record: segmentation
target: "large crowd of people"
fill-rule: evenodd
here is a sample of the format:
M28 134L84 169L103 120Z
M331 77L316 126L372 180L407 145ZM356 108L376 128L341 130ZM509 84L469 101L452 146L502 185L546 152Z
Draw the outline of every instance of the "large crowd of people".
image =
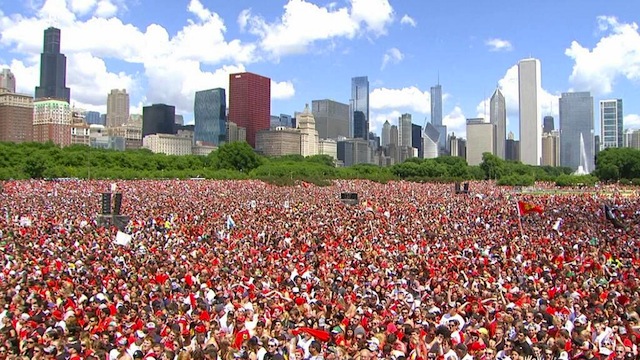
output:
M108 182L104 181L32 181L3 182L0 197L0 307L0 359L115 360L339 359L514 360L634 359L639 358L640 328L639 266L640 211L636 192L621 192L617 186L603 186L594 191L543 191L525 194L487 182L471 182L469 194L455 194L451 184L421 184L402 181L380 184L364 181L336 181L333 186L319 187L303 182L294 187L278 187L257 181L215 181L197 180ZM103 225L99 220L101 194L114 188L123 195L122 213L131 219L124 229ZM360 196L357 206L340 202L341 192L354 192ZM542 211L522 214L517 202Z

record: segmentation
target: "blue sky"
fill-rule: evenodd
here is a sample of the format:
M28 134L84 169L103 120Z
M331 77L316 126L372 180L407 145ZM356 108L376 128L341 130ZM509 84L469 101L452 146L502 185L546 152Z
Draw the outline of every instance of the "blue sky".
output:
M371 128L379 132L385 118L394 124L401 113L412 113L414 123L422 125L429 114L429 88L440 79L445 95L444 112L449 130L464 135L464 118L483 116L484 102L499 85L507 98L508 128L517 135L517 61L531 56L541 60L543 115L552 114L557 118L558 95L565 91L591 91L596 101L596 132L599 128L597 101L606 98L623 98L626 128L640 128L640 34L637 26L640 2L633 0L545 0L531 1L497 0L490 2L464 0L343 0L333 1L301 0L30 0L26 1L0 0L0 66L11 68L17 79L19 92L32 94L38 82L42 32L48 25L62 28L62 48L68 58L67 80L75 106L104 112L107 94L111 88L126 88L131 95L132 113L140 112L143 105L159 102L175 105L188 122L192 119L194 91L217 87L228 88L228 74L246 70L270 77L272 81L272 114L300 112L310 100L328 98L348 103L351 77L367 75L371 85Z

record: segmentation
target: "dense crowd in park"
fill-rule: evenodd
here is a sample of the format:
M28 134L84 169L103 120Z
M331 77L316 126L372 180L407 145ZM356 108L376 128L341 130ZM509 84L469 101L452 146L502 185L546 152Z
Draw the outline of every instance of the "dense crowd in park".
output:
M30 181L3 182L0 194L0 307L0 359L112 360L325 359L517 360L638 359L640 339L639 253L640 223L637 193L623 193L615 184L565 193L544 190L538 193L522 193L487 182L471 182L469 194L455 194L451 184L422 184L399 181L382 184L356 180L335 182L333 186L320 187L305 183L292 187L278 187L257 181L125 181L114 184L123 195L122 213L131 217L124 231L99 225L100 195L113 187L110 181ZM360 196L357 206L340 202L341 192L355 192ZM605 204L617 223L607 220Z

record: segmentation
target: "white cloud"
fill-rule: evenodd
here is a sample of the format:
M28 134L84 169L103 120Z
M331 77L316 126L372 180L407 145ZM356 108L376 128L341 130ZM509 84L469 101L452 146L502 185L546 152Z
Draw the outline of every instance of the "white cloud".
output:
M352 9L351 10L351 18L359 24L363 22L367 30L371 32L376 36L385 35L387 31L387 26L392 23L394 15L394 11L388 0L351 0Z
M453 110L443 118L443 123L447 128L447 133L449 134L453 133L458 137L466 138L466 117L462 110L459 106L455 106Z
M293 84L291 81L287 81L277 82L271 79L271 95L272 99L277 99L279 100L292 98L295 94L295 89Z
M271 23L267 22L262 16L252 14L250 9L243 10L238 17L238 23L241 30L246 30L259 37L261 48L276 59L284 55L306 53L317 41L330 40L340 38L352 39L359 34L372 34L377 37L386 34L386 28L393 20L393 9L387 0L351 0L351 8L344 7L338 8L333 4L323 7L304 0L289 0L284 7L284 13L280 19Z
M399 89L377 88L370 93L370 109L404 109L408 111L412 111L424 114L428 114L430 111L430 91L422 91L418 88L414 86Z
M118 7L109 0L100 0L97 5L96 12L95 10L95 14L97 17L108 18L113 17L118 11Z
M191 0L188 6L188 11L198 16L198 17L201 21L205 21L215 15L212 12L205 8L199 0Z
M89 53L73 53L68 59L68 63L73 64L74 72L68 73L67 82L68 86L72 89L72 102L76 101L88 104L100 104L105 102L108 92L112 89L128 89L130 93L135 87L134 79L129 75L122 72L118 73L113 73L108 71L105 63L102 59L95 57Z
M72 101L93 108L103 106L110 88L125 88L137 98L150 102L165 102L176 105L178 112L188 114L192 112L194 91L215 87L228 88L228 73L245 71L244 64L259 60L254 54L256 45L243 43L236 39L225 40L226 27L222 19L215 13L203 7L199 1L193 0L186 9L195 17L184 26L172 38L164 27L152 23L145 29L140 29L115 17L104 18L96 16L83 20L77 18L74 12L80 13L90 7L89 3L77 2L74 9L72 1L58 0L46 0L33 17L17 16L1 16L0 21L0 45L16 55L16 59L7 64L16 75L19 91L32 94L39 78L39 54L42 49L42 32L32 29L45 29L49 24L50 18L55 17L62 31L62 51L68 56L67 71L67 84L71 87ZM111 58L139 66L139 71L128 74L110 72L106 65ZM105 16L124 8L124 2L117 0L95 2L95 10ZM280 85L281 97L293 91L293 86ZM115 10L106 3L116 6ZM144 82L147 88L142 88Z
M417 22L411 17L407 14L406 14L401 18L400 23L403 25L408 25L412 27L416 27L417 26Z
M76 14L80 16L88 14L92 9L96 6L97 0L71 0L71 10Z
M375 133L380 134L382 129L384 122L388 120L392 125L398 125L398 120L402 113L396 109L391 111L383 112L374 111L370 113L371 120L369 125L370 131ZM413 118L412 114L412 120L414 123L422 125L422 122L418 122L416 118Z
M414 86L399 89L377 88L371 91L369 99L371 112L370 116L371 120L369 125L372 132L380 130L385 120L389 120L393 124L397 124L397 118L403 113L408 113L412 114L412 119L415 124L424 125L424 119L430 112L430 92L421 90Z
M33 94L39 82L39 63L40 59L39 56L33 56L24 60L13 60L8 64L2 64L0 68L10 68L16 79L16 90L18 93Z
M595 95L608 94L612 92L614 83L618 77L623 77L629 80L636 81L640 80L640 34L636 23L627 24L621 23L614 17L599 16L598 21L599 30L608 33L602 37L593 49L585 48L576 41L572 42L570 47L565 50L565 54L574 60L573 70L569 80L578 91L592 91Z
M485 41L485 45L489 46L489 50L494 52L501 51L509 51L513 50L513 47L511 43L507 40L505 40L497 38L492 38L494 39L489 39Z
M623 122L625 130L628 129L640 129L640 115L636 114L629 114L624 116L624 120Z
M404 59L404 55L399 49L395 48L391 48L383 55L383 59L381 67L381 70L384 70L387 65L390 64L397 64L403 60Z

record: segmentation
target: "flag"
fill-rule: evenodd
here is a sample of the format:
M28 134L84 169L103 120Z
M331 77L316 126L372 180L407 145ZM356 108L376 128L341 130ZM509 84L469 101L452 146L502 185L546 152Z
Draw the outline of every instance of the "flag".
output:
M306 333L323 342L327 342L330 340L331 336L329 332L322 330L306 327L298 327L300 328L293 329L292 332L294 335L298 335L303 332Z
M621 220L614 214L612 210L609 206L605 204L604 207L605 218L615 226L613 227L619 228L621 229L625 227Z
M125 246L129 246L129 243L130 245L133 236L120 231L118 231L114 242L116 245Z
M518 212L520 216L528 214L534 212L541 214L543 213L543 209L541 206L526 202L520 201L517 202Z
M226 223L227 229L230 229L235 227L236 226L235 222L231 216L232 215L228 215L227 218Z
M560 232L560 228L563 222L563 220L562 218L558 218L556 222L555 222L553 226L553 230L559 233Z

